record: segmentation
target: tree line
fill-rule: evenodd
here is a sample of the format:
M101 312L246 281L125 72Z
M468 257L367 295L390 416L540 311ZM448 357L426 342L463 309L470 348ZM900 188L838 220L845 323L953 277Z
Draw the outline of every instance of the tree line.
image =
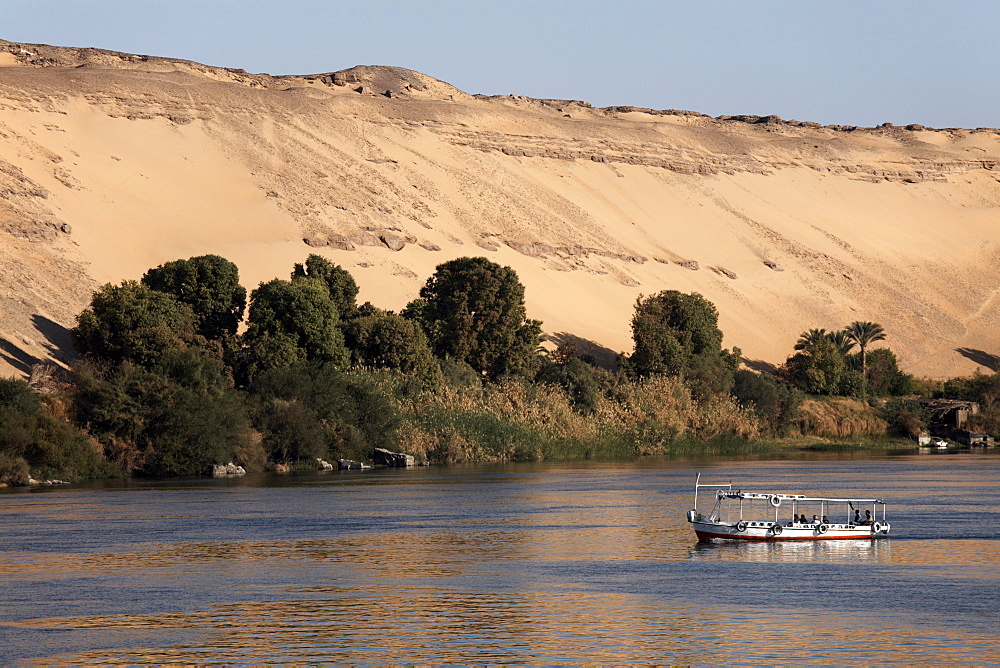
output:
M807 394L834 394L870 398L908 392L914 380L897 370L895 356L887 348L867 349L886 335L876 323L853 323L839 333L812 329L802 335L794 353L775 375L740 369L741 351L723 349L716 307L700 295L669 290L637 299L632 320L633 353L620 356L617 372L602 368L568 344L548 353L541 349L541 323L526 316L523 287L514 271L478 256L441 263L413 301L398 313L357 302L359 287L349 272L317 254L292 267L289 278L263 282L247 296L235 264L219 256L205 255L152 267L141 279L100 287L70 333L82 359L72 367L66 391L38 398L23 381L0 381L0 482L22 480L29 474L77 479L118 475L204 475L214 464L235 461L253 472L277 463L313 462L317 458L369 459L373 446L406 450L429 462L500 461L566 457L618 457L683 451L745 452L762 440L794 433L800 404Z

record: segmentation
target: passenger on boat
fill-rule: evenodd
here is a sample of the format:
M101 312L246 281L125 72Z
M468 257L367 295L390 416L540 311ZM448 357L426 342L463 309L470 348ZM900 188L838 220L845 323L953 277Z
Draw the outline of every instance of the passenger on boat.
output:
M800 518L798 514L794 514L792 522L793 524L797 524L800 523Z
M867 510L865 512L866 517L862 524L867 525L871 525L872 523L871 511Z
M829 524L829 521L827 516L825 514L822 519L822 523L825 524Z
M860 516L860 512L857 508L854 511L855 514L853 519L853 523L856 524L861 524L862 520Z
M817 516L817 515L814 514L812 518L812 524L819 524L819 520Z

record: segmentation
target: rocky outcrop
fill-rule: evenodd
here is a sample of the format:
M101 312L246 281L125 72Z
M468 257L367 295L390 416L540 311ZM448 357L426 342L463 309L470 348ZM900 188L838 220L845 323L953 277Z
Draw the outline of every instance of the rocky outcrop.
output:
M723 267L713 266L715 267L711 267L711 270L720 275L725 276L733 280L737 279L737 275L733 272Z
M351 243L357 246L363 246L380 247L384 245L380 238L370 233L363 233L365 234L353 235L348 238Z
M509 240L504 243L514 250L527 256L536 257L542 257L556 253L557 249L555 247L539 242L518 242Z
M406 240L394 234L383 233L378 237L384 245L391 250L396 251L402 250L406 244Z
M236 465L232 462L230 462L224 465L218 464L213 465L213 470L212 474L215 478L239 476L246 475L246 471L242 466Z
M327 246L340 250L351 251L355 250L354 244L345 236L337 234L335 235L330 235L327 240Z
M342 458L338 460L338 470L363 470L373 468L370 466L358 461Z
M373 452L373 461L376 466L397 467L411 467L415 465L415 458L411 455L400 453L395 453L383 448L375 448Z

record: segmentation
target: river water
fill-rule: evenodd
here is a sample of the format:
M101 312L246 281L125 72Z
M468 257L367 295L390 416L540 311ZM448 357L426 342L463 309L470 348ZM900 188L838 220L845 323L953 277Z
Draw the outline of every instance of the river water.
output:
M963 453L943 455L865 455L777 461L641 461L326 473L305 476L109 484L0 492L0 663L315 663L638 663L1000 663L1000 455ZM698 470L704 482L733 480L741 489L887 499L893 536L887 539L803 544L699 544L685 519Z

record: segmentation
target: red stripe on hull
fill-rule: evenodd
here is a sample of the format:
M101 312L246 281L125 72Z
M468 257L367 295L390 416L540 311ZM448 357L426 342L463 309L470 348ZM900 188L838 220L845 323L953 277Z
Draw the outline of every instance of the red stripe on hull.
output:
M706 539L713 538L744 541L765 542L792 541L844 540L867 540L875 537L872 534L862 535L815 535L798 537L779 535L781 536L756 536L724 534L719 534L708 532L695 530L696 534L699 539Z

